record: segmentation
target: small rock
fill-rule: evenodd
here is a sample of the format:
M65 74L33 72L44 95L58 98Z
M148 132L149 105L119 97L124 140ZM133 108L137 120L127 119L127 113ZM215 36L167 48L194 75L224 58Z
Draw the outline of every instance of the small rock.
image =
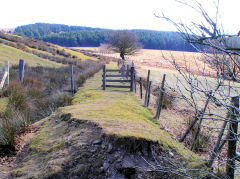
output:
M120 158L118 159L117 160L118 163L122 162L122 158Z
M107 152L110 153L112 152L113 148L112 144L108 144L108 147Z
M68 136L68 140L71 140L72 136Z
M95 153L97 150L97 148L94 148L90 149L91 154L92 153Z
M106 146L103 144L101 146L102 149L105 149Z
M103 168L105 170L107 170L109 167L109 163L105 162L104 161Z
M172 157L174 157L174 154L171 152L169 152L169 155Z
M102 143L103 142L99 139L98 139L94 141L93 140L93 145L98 145Z

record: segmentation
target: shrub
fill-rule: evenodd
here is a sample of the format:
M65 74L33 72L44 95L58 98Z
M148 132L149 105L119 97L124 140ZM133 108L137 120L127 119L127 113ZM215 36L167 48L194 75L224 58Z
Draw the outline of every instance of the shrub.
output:
M203 131L201 130L198 136L197 141L195 141L195 144L193 150L197 152L203 152L206 148L207 150L208 144L209 146L210 135L208 135ZM190 143L192 143L196 134L198 127L198 123L196 123L193 127L191 131L190 139L192 142ZM187 127L189 127L195 119L195 116L191 116L187 118Z
M27 109L27 101L24 87L18 82L12 80L8 87L4 92L3 90L3 96L8 97L8 103L11 105L15 106L15 108L19 110L23 110Z
M0 146L6 146L3 148L8 149L14 151L15 149L15 140L16 134L20 132L21 130L25 130L28 127L30 119L26 117L29 115L25 114L24 113L24 112L17 109L15 109L15 107L9 104L7 109L3 115L2 113L2 118L0 128Z
M163 109L165 109L172 108L175 100L176 98L176 94L172 92L167 91L164 93L163 102L163 107L162 105ZM154 96L157 96L156 103L157 104L159 103L160 97L159 99L160 89L158 88L154 90L153 93Z
M67 94L62 94L64 95L59 95L56 99L56 105L57 107L61 107L71 105L72 102L72 98L73 99L71 95Z
M16 132L16 128L15 126L11 124L9 120L2 120L1 123L2 123L0 127L0 145L2 149L2 146L6 146L3 148L7 148L8 150L6 151L15 151L15 140ZM7 152L5 151L1 151L5 153Z

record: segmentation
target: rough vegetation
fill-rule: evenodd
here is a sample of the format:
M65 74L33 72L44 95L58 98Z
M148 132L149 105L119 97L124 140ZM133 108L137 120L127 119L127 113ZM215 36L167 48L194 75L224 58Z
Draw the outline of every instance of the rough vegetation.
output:
M7 51L10 49L17 52L19 52L14 54L19 56L17 58L22 57L18 55L20 54L18 53L27 55L24 52L30 53L36 56L41 58L36 59L34 56L36 60L35 64L40 59L41 62L44 58L45 59L58 63L65 64L75 64L80 60L84 60L88 59L92 60L96 60L96 59L86 56L79 52L74 51L63 47L57 46L52 44L37 40L31 39L26 37L22 37L2 32L0 32L0 45L4 44L2 45L5 49L7 44L7 46L10 46L14 48L9 48L9 47L4 51L3 55L5 56L9 53L11 52ZM18 49L22 51L20 51L16 50Z
M0 146L5 147L3 148L14 150L15 144L15 135L23 130L31 123L49 115L57 108L60 106L70 105L72 100L71 93L66 93L70 88L70 72L69 67L54 68L34 67L25 66L25 76L24 80L22 84L17 80L18 76L18 66L13 66L10 71L11 71L10 78L11 79L9 86L2 92L2 96L8 99L6 110L1 114L2 118L1 126L0 131ZM85 62L79 62L78 66L73 67L75 71L74 75L76 80L75 84L78 86L82 85L86 79L90 77L100 69L101 65L94 61Z
M143 107L135 95L125 90L118 91L111 89L101 91L101 71L83 85L73 97L68 93L69 87L69 67L65 64L73 64L76 73L74 77L76 86L82 86L86 79L94 75L108 59L80 60L83 54L58 46L7 34L2 34L3 48L15 50L16 42L22 38L26 43L31 41L32 48L24 43L25 49L18 46L17 53L30 54L42 60L45 67L40 66L32 60L33 63L25 68L25 77L23 83L19 83L17 79L18 69L17 65L11 68L10 84L1 95L6 106L1 108L1 121L0 138L1 156L11 152L11 156L16 154L11 151L17 150L20 142L17 136L32 131L38 130L36 134L31 134L33 137L23 151L17 155L17 162L10 173L5 173L3 177L14 178L128 178L167 178L196 177L208 175L203 160L174 139L169 133L162 129L162 124L153 119L153 113L149 108ZM55 69L48 65L51 60L55 62L50 65L58 64ZM39 44L45 47L49 45L49 49L42 50ZM36 56L40 54L45 54L46 59ZM0 162L1 175L3 168ZM111 63L108 67L115 68ZM35 49L32 44L37 45ZM201 172L202 168L206 173ZM60 61L56 60L61 57Z
M85 83L79 90L74 97L72 105L61 108L53 115L40 121L41 125L37 133L30 143L27 155L15 168L11 173L11 177L22 178L72 178L76 177L83 178L181 178L181 176L199 176L201 172L197 172L203 166L203 162L200 158L173 139L168 133L160 129L158 122L153 120L153 114L148 108L142 107L140 102L135 95L127 91L115 91L111 89L102 92L100 85L101 73L99 73Z

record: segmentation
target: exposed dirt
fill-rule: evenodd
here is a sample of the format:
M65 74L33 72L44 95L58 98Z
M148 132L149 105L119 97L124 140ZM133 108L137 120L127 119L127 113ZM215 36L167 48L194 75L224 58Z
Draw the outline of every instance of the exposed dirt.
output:
M1 150L0 157L0 178L3 178L8 177L13 167L26 155L28 147L29 142L34 135L37 131L37 129L41 123L36 123L34 124L29 126L28 129L25 130L19 133L16 138L16 147L15 145L16 150L15 152L13 151L9 151L7 147L0 147L0 152Z
M86 121L71 119L71 114L62 114L62 115L48 119L49 125L54 125L57 120L58 125L62 122L61 126L67 126L63 133L68 139L62 148L49 153L44 153L28 150L24 157L16 157L22 160L15 165L13 172L5 178L86 178L97 179L102 178L122 179L135 178L178 178L174 173L178 167L182 166L181 162L176 153L162 150L160 145L155 142L131 138L121 138L114 136L109 136L103 133L101 128L99 128L96 124Z

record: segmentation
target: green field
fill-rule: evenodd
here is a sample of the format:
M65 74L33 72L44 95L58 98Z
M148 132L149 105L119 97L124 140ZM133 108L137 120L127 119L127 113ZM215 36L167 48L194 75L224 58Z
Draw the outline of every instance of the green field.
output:
M4 64L5 61L10 61L8 62L12 65L17 65L19 61L19 59L24 59L26 64L30 66L37 66L54 67L61 67L62 65L62 64L50 61L46 59L43 59L34 55L23 51L12 47L1 44L0 45L0 63L3 64Z

